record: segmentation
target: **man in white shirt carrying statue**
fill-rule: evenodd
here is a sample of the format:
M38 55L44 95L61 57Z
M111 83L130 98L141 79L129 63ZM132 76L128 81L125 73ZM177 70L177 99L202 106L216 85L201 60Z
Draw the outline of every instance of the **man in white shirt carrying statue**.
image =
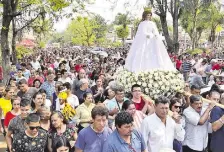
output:
M149 152L159 152L163 149L173 149L173 142L175 138L179 141L183 141L184 139L185 131L182 126L180 121L181 117L179 114L175 113L174 112L172 117L168 115L169 109L169 99L163 96L161 96L155 100L155 113L149 116L144 119L141 128L141 130Z

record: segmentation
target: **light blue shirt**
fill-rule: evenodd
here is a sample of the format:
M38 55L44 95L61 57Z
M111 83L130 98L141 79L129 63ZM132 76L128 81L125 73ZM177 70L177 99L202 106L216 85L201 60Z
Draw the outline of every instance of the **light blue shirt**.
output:
M113 133L109 135L105 143L104 142L103 151L101 152L141 152L145 150L146 148L146 146L144 140L142 136L138 131L134 130L132 131L131 138L131 144L126 143L120 136L116 128Z

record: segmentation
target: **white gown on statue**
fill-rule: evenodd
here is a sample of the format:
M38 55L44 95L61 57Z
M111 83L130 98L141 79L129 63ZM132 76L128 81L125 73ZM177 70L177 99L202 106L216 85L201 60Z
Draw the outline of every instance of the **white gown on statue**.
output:
M176 71L175 67L170 58L160 36L155 23L151 21L142 21L139 25L136 35L128 54L127 59L126 57L125 67L128 71L135 72L141 72L155 70L157 70ZM149 38L146 37L149 36Z

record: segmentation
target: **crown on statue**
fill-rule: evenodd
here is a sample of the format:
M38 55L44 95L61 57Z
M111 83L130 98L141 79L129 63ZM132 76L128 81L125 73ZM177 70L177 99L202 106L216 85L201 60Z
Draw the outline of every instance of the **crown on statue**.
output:
M152 8L150 7L144 7L144 12L150 12L151 13L152 12Z

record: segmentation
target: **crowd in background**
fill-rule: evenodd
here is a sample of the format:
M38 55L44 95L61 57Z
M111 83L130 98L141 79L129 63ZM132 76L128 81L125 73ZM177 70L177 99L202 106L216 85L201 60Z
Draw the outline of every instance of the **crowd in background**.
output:
M107 48L102 50L103 54L99 52L91 53L90 48L65 47L63 48L49 48L42 50L38 50L33 54L29 56L25 56L21 59L16 64L12 63L9 78L6 84L0 82L0 104L1 130L5 136L8 147L8 151L25 152L62 152L66 151L79 152L88 152L92 151L97 152L162 152L162 149L173 149L177 152L203 152L207 151L218 152L223 152L224 128L224 110L212 104L207 104L201 101L201 97L224 104L224 97L223 90L219 87L224 84L224 63L223 58L213 53L207 54L205 52L196 55L184 54L178 56L174 53L170 53L170 57L177 69L183 74L185 81L185 91L191 93L191 96L185 95L178 93L171 98L161 96L153 102L150 98L146 98L142 93L142 86L136 84L132 86L131 93L125 93L124 87L115 82L116 75L116 71L124 66L129 47L113 48ZM66 118L65 111L68 106L75 111L70 119ZM209 91L201 93L201 89L211 87ZM63 93L67 94L65 98L59 93ZM172 116L169 115L169 111L173 112Z

